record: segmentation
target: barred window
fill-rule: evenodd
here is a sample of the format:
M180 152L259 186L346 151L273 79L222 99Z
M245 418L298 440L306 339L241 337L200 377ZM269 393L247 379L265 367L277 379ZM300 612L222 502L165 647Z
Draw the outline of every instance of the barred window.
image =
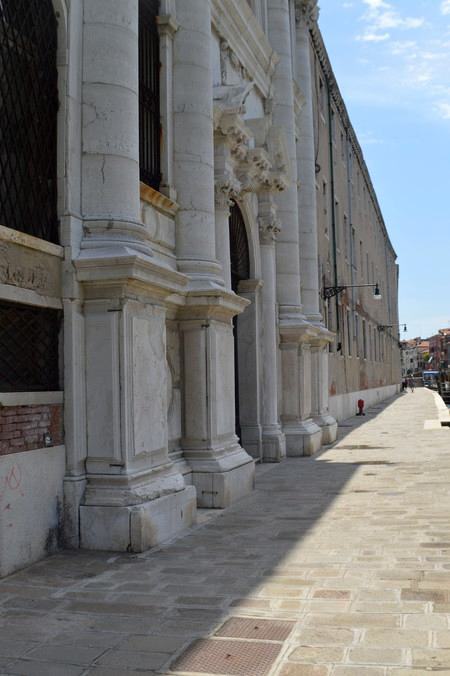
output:
M59 332L61 324L62 312L57 310L30 306L0 301L0 392L45 391L54 391L60 389L58 364L59 358Z
M51 0L1 0L0 5L0 224L57 243L58 236L56 199L57 195L57 164L56 160L57 138L57 118L58 102L56 57L57 49L57 23Z
M161 127L160 120L160 70L159 37L156 19L158 12L159 0L139 0L139 115L140 181L159 191L161 179L160 162Z

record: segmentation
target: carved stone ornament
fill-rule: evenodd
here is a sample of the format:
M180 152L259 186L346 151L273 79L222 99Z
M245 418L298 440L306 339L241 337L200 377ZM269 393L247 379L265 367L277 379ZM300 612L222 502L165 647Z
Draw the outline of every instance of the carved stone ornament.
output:
M308 27L309 27L318 21L319 13L318 0L296 0L296 4L295 8L296 18L297 23L304 23Z
M276 241L277 236L281 230L281 226L280 222L277 218L263 217L258 218L260 244L271 244Z
M215 178L215 203L218 208L227 209L231 204L232 200L240 194L242 190L242 186L235 176L233 172L227 171L222 175Z
M281 224L277 216L277 208L270 193L266 193L259 197L259 213L258 220L260 243L263 244L271 244L275 241L277 236L281 229Z

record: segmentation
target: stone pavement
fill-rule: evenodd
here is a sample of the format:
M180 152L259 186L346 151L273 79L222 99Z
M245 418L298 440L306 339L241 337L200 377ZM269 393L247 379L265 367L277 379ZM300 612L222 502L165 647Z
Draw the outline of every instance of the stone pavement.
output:
M450 429L424 425L426 420L437 420L436 394L418 389L370 410L365 418L353 418L340 426L340 438L334 447L313 458L297 458L259 468L256 492L228 510L216 513L176 542L141 555L64 552L0 581L0 674L51 676L210 673L250 676L415 676L435 671L450 675Z

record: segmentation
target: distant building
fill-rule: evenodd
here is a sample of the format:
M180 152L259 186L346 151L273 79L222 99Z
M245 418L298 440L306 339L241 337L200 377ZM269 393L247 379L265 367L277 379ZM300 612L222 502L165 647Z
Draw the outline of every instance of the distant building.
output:
M448 374L449 370L450 356L450 328L443 328L438 331L438 333L426 339L418 337L401 342L401 350L402 377L410 375L421 376L423 371L437 371Z
M444 328L437 331L439 332L429 338L429 359L425 370L434 370L447 373L449 366L450 334L450 328Z
M423 347L424 341L419 337L407 340L401 342L401 353L402 375L403 378L409 376L420 376L424 367L423 354ZM428 343L426 343L427 352L428 350Z

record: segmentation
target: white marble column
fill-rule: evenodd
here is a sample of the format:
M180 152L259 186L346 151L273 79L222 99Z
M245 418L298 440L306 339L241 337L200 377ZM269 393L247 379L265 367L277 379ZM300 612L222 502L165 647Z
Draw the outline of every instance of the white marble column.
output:
M174 103L174 180L179 207L176 223L176 244L178 269L190 277L192 287L204 288L223 284L220 267L216 259L214 191L214 143L211 41L211 13L210 0L176 0L178 30L174 38L174 70L173 81Z
M248 301L249 305L237 319L237 343L239 384L238 382L239 400L239 413L241 433L241 445L253 458L262 460L261 398L262 382L260 344L261 307L260 301L262 282L256 278L240 281L238 289L239 295Z
M299 119L299 136L297 144L297 161L299 184L298 191L299 211L300 257L303 309L308 320L314 324L317 330L317 338L320 348L311 342L311 357L303 361L303 366L311 384L311 411L314 421L322 429L322 443L329 443L336 438L337 423L328 413L328 352L326 347L333 336L324 326L319 307L319 274L315 158L315 139L313 105L315 86L312 80L311 59L310 29L318 16L317 0L296 0L296 73L305 101Z
M306 99L299 118L299 136L297 142L297 152L300 264L301 273L303 310L308 321L322 323L319 306L318 238L317 231L316 179L315 168L315 140L312 96L314 91L311 72L309 27L314 20L317 12L316 8L317 0L301 0L296 6L296 72L301 91Z
M166 315L164 300L174 291L183 289L185 278L177 272L161 267L154 262L144 226L139 221L138 100L138 0L85 0L83 36L83 111L82 206L85 234L80 254L74 262L83 297L85 365L87 473L87 485L80 511L81 547L121 551L141 551L174 535L195 520L195 487L185 486L183 476L175 469L168 456L167 410Z
M268 0L268 31L271 44L280 59L273 77L273 101L272 122L274 126L282 129L285 137L289 156L289 184L284 192L274 196L278 217L281 223L281 231L277 239L276 253L277 267L277 295L279 306L280 320L301 323L304 318L302 313L300 287L298 207L297 196L297 170L295 144L295 122L290 21L289 0Z
M309 385L303 377L299 344L310 330L302 309L301 293L298 204L293 69L293 51L289 0L268 0L268 30L270 42L280 59L275 71L273 81L273 125L281 129L285 138L289 159L290 180L287 189L275 198L281 229L276 246L277 282L277 296L279 307L279 327L281 343L282 403L281 419L286 439L286 455L298 455L309 454L319 449L321 435L319 427L310 420L301 420L302 384Z
M262 303L262 331L261 344L262 366L262 453L264 462L279 462L286 454L286 446L285 437L280 425L279 414L278 355L277 307L276 300L276 271L275 248L276 238L279 232L279 223L276 217L276 210L270 195L260 198L259 213L259 225L262 287L261 291Z
M179 312L183 343L184 366L183 381L184 426L182 444L184 455L192 469L192 480L197 489L198 501L201 506L221 508L247 493L253 486L254 461L239 445L235 432L234 393L234 343L232 329L232 318L243 311L249 302L230 291L227 271L227 289L224 285L222 267L216 260L216 231L223 244L229 231L225 207L215 212L213 99L211 45L211 0L176 0L178 30L174 38L174 179L179 205L176 223L176 248L178 268L189 279L185 306ZM222 251L221 260L224 270L228 263L227 253Z
M224 283L226 289L231 291L231 271L230 248L230 231L229 227L230 207L231 202L228 187L217 180L215 192L215 232L216 254L217 259L221 266Z
M82 145L82 214L84 218L84 238L82 244L82 249L109 248L121 252L128 247L135 251L152 255L146 231L139 220L139 134L138 115L138 0L129 0L125 6L118 0L85 0L83 22Z

